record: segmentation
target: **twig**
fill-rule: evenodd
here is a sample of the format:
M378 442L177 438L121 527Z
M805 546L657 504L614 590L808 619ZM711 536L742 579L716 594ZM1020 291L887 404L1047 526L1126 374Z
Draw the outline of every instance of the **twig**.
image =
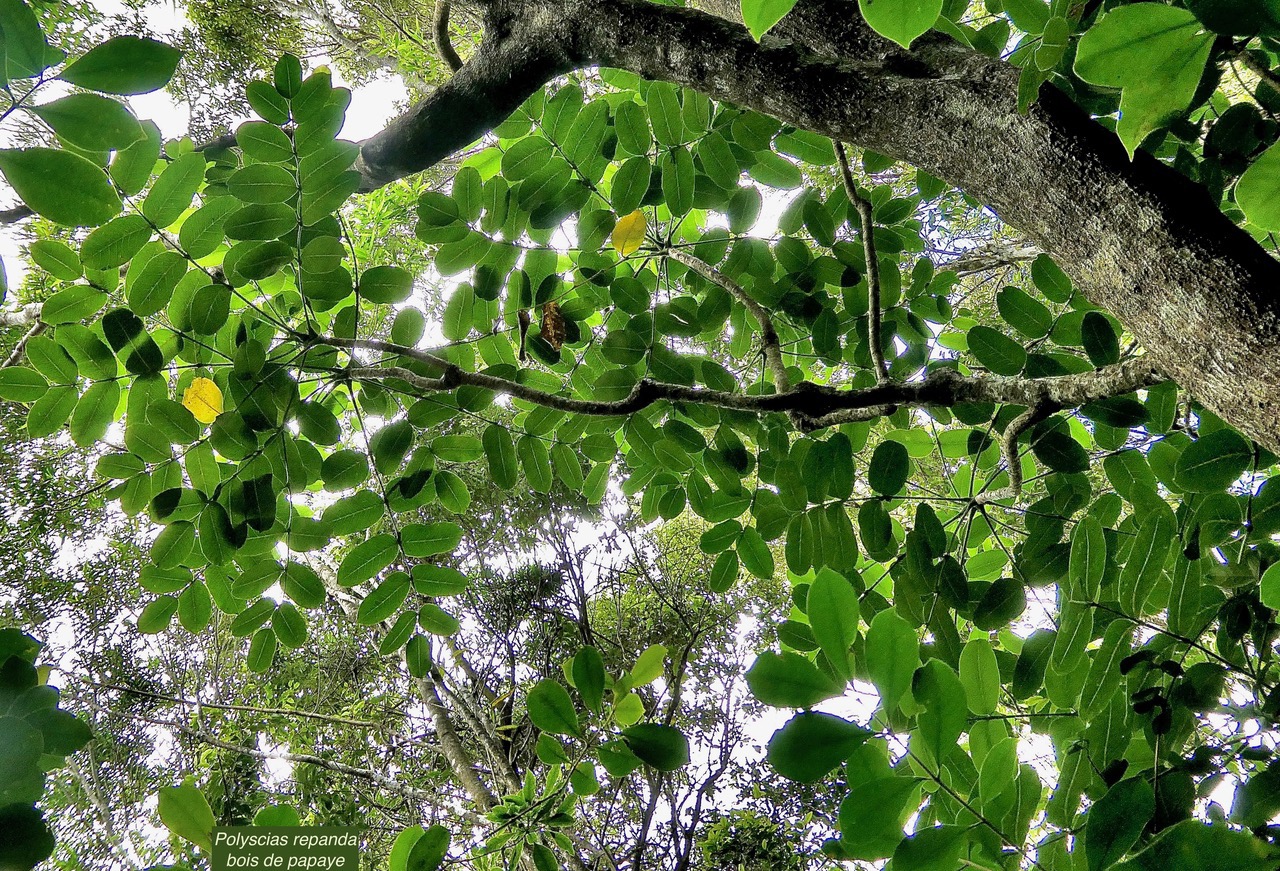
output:
M24 335L15 346L8 358L0 365L0 369L8 368L18 364L21 360L24 354L26 346L30 340L40 334L45 330L47 325L42 322L36 322Z
M1252 72L1258 76L1261 81L1267 84L1274 90L1280 92L1280 77L1266 65L1261 62L1248 50L1241 50L1236 57Z
M1044 406L1033 405L1025 410L1006 426L1001 438L1001 450L1006 462L1010 482L1008 487L986 493L978 494L975 498L975 503L980 505L1007 498L1016 498L1021 494L1023 483L1021 460L1017 444L1019 438L1027 429L1049 416L1053 410Z
M879 275L879 263L874 241L874 229L872 219L873 205L858 191L854 182L843 143L833 140L846 194L859 213L866 265L869 313L868 332L869 349L878 382L889 381L889 373L881 342L882 330L881 293Z
M789 391L789 379L782 357L780 340L768 311L738 284L702 260L685 251L677 249L667 249L667 256L679 262L725 290L741 302L761 326L762 350L771 373L776 392L780 394Z
M225 750L264 760L281 760L293 763L307 764L367 780L393 792L419 800L438 798L438 793L409 786L371 769L356 767L310 754L286 752L282 751L270 752L226 742L203 731L177 722L118 711L81 699L80 703L104 715L124 716L130 719L171 729L205 743Z
M96 689L118 691L132 695L184 705L190 705L213 709L286 716L312 719L370 729L383 729L387 724L323 714L311 711L232 704L223 704L168 695L121 685L97 682L62 670L65 676Z

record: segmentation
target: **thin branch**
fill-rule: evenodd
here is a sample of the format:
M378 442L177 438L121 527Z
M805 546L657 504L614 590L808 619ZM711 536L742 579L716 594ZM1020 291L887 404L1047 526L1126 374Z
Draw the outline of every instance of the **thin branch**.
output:
M833 141L846 194L859 214L866 266L866 274L868 290L868 333L869 349L878 382L886 382L890 377L882 346L882 320L879 263L874 241L874 228L872 219L873 205L858 190L853 179L843 142Z
M19 222L33 216L34 212L30 208L25 205L19 205L14 207L0 211L0 225L6 225Z
M390 791L418 800L438 799L437 794L430 790L422 790L402 783L373 770L349 765L310 754L279 751L268 752L223 741L205 732L177 722L114 710L96 704L81 698L82 704L104 715L124 716L130 719L168 728L218 748L264 760L281 760L293 763L309 764L332 771L368 780Z
M19 308L7 310L0 310L0 328L19 326L27 326L38 322L42 308L42 303L30 303Z
M1007 498L1015 499L1021 494L1023 483L1023 476L1020 456L1017 443L1022 433L1051 414L1054 409L1043 406L1030 406L1006 426L1001 438L1001 450L1006 462L1009 480L1009 487L987 493L979 494L975 499L976 504L984 504Z
M1246 67L1274 90L1280 93L1280 77L1267 65L1258 60L1249 50L1244 50L1238 53L1237 57Z
M780 340L768 311L738 284L702 260L683 250L667 249L666 255L691 269L722 288L743 304L761 326L762 349L777 393L786 393L789 388L789 380L782 356Z
M96 689L117 691L140 697L205 708L305 718L369 729L383 729L387 724L329 715L303 710L261 707L235 704L222 704L168 695L110 683L101 683L63 671L65 676Z
M27 331L15 346L8 358L2 363L0 363L0 369L8 368L18 364L21 360L25 352L25 349L29 341L40 334L46 329L47 325L42 322L37 322Z
M432 24L432 32L433 40L436 50L440 57L452 72L456 72L462 68L463 62L451 43L449 35L450 0L436 0Z
M801 381L784 394L749 395L642 379L624 399L612 401L586 400L552 393L492 375L467 371L437 355L383 341L301 336L309 341L348 350L363 349L382 351L416 360L440 371L440 377L427 377L400 366L361 366L341 371L354 380L399 380L420 393L448 392L464 385L479 387L560 411L598 416L627 416L661 401L686 402L737 411L799 413L817 427L867 418L873 408L892 406L950 406L970 402L990 402L1042 407L1050 412L1075 407L1165 381L1144 356L1085 373L1032 379L989 375L964 376L951 367L935 367L923 381L889 382L853 391Z

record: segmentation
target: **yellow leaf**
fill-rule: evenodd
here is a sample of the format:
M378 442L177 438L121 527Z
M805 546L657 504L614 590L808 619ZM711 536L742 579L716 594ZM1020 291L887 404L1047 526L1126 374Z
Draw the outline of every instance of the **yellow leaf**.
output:
M612 233L611 243L621 256L628 256L639 249L643 241L646 228L646 220L642 211L638 209L630 214L619 219Z
M199 377L194 379L183 395L182 405L189 410L198 421L204 424L211 424L224 409L222 392L216 384L208 378Z

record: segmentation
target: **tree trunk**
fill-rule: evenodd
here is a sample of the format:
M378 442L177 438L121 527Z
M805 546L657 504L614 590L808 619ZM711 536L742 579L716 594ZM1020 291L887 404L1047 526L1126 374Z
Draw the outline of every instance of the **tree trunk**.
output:
M1143 152L1130 162L1117 137L1096 123L1059 91L1047 85L1027 116L1017 113L1017 69L932 33L908 52L871 32L848 0L803 0L760 45L738 24L700 11L634 0L479 0L487 31L474 57L446 86L362 145L362 168L368 188L428 167L497 124L545 81L570 69L602 64L677 83L814 132L878 151L934 174L979 199L1059 262L1089 300L1117 316L1161 370L1212 410L1266 447L1280 448L1280 265L1225 216L1202 188Z

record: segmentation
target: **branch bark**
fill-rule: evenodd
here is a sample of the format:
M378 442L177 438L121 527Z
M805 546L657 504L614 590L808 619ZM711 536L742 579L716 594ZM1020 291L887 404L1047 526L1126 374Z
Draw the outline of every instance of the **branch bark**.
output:
M877 379L882 382L889 380L889 371L884 354L882 342L882 319L879 263L874 240L873 207L871 202L859 192L854 181L844 145L836 140L833 144L846 194L858 213L864 251L868 297L868 348Z
M486 33L477 55L445 86L363 145L361 166L366 190L429 166L491 129L553 75L592 65L619 67L652 79L668 80L764 113L796 126L904 160L967 191L1057 259L1088 298L1117 316L1150 354L1152 362L1205 405L1264 445L1280 451L1280 317L1280 265L1226 217L1201 187L1143 152L1131 162L1116 138L1054 88L1046 86L1027 116L1017 113L1017 69L932 33L906 51L870 32L849 0L801 0L770 36L757 44L742 26L699 11L638 0L481 0Z
M360 348L398 355L439 369L442 375L427 377L403 366L358 366L342 371L356 381L400 381L417 395L448 392L465 385L479 387L559 411L597 416L627 416L664 400L755 413L781 412L800 416L806 429L818 429L884 414L897 407L953 406L961 403L992 402L1039 408L1048 413L1135 391L1166 380L1145 356L1085 373L1034 379L988 375L964 376L951 367L935 367L924 380L909 382L885 382L863 389L843 389L802 381L783 394L751 395L642 379L625 398L614 401L583 399L546 392L528 385L484 373L470 372L435 355L377 340L349 340L318 337L312 341L345 349Z

